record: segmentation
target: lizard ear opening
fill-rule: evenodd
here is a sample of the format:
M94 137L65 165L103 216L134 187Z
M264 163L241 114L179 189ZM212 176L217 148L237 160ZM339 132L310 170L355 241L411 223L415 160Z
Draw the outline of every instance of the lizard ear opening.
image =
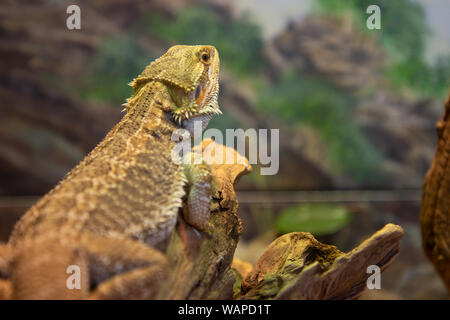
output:
M199 96L201 92L201 87L199 84L196 88L195 93L195 98L196 100Z
M207 90L202 88L199 84L196 88L195 95L195 101L197 106L197 110L203 105L207 92Z

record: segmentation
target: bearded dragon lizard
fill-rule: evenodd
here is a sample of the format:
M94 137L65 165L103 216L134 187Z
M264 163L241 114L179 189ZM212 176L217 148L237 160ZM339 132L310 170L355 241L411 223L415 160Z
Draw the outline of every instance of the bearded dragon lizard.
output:
M168 238L174 228L183 199L187 198L189 216L184 217L186 221L200 231L207 231L212 179L207 164L178 164L172 160L172 151L177 141L173 141L174 133L182 127L192 133L194 121L199 121L204 130L213 115L221 113L218 104L218 92L219 54L213 46L172 46L164 55L154 61L130 84L134 89L134 95L125 102L126 115L122 119L84 160L64 177L62 181L27 212L16 224L8 244L13 249L20 249L23 263L10 265L13 283L12 298L42 298L81 297L88 292L66 289L67 267L72 263L88 273L89 277L84 277L83 285L93 290L95 298L152 298L155 292L154 288L163 277L165 266L164 254L153 248ZM25 273L32 273L39 269L40 278L15 284L14 279ZM57 247L67 248L56 255Z

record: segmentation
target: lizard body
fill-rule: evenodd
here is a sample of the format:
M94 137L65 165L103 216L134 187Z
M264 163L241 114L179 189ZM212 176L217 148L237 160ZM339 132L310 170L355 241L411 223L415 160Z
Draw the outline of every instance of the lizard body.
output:
M176 209L181 205L181 199L184 194L184 180L180 171L170 158L170 151L174 144L171 140L171 134L177 127L169 121L163 120L163 111L156 106L155 98L159 96L161 87L158 83L149 83L143 91L152 97L147 103L140 103L138 108L131 109L121 122L113 128L102 142L52 190L27 212L16 226L10 239L13 244L24 237L34 237L51 232L78 234L82 232L91 232L108 236L126 236L145 241L150 244L154 244L160 236L173 226Z
M185 219L199 230L207 230L207 220L211 187L211 176L207 165L176 164L171 157L176 141L172 141L174 132L182 127L192 131L194 121L200 121L204 129L212 115L220 112L217 102L219 59L217 50L211 46L173 46L165 54L150 64L132 83L135 93L126 103L126 115L107 135L99 145L54 188L32 207L17 223L8 243L13 247L18 247L25 242L27 248L32 248L37 239L52 238L56 241L79 245L86 252L85 258L91 261L90 270L91 282L98 283L115 274L120 274L131 268L120 256L113 272L102 273L103 268L110 267L122 243L136 242L134 246L141 248L144 261L141 267L150 266L156 252L147 250L168 238L175 225L179 209L186 194L190 215ZM102 289L105 296L109 290L115 291L115 284L109 284ZM108 263L94 263L103 253ZM96 238L97 243L104 242L105 252L93 243ZM122 247L126 251L131 245Z

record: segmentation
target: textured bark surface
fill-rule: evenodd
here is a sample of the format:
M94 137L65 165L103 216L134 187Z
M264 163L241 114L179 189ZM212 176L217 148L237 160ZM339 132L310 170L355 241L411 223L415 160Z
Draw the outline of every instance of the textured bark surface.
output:
M437 123L438 144L434 159L426 177L423 189L423 195L420 219L422 232L422 242L424 250L426 254L450 291L450 198L450 126L449 120L450 114L450 96L446 102L444 114L442 120Z
M241 299L357 299L366 287L367 279L371 275L367 273L367 266L376 265L383 272L399 252L399 244L403 234L402 228L392 224L388 224L347 254L343 253L334 246L319 243L310 233L300 232L286 234L276 239L265 251L253 269L243 280L240 293Z

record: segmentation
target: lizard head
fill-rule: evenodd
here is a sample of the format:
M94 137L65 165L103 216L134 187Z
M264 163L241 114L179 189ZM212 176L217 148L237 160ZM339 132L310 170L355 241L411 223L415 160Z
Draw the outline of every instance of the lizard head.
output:
M165 85L174 103L173 110L170 110L174 119L181 125L190 131L193 121L201 120L204 129L213 115L221 113L218 103L219 77L219 54L215 47L204 45L190 46L178 45L170 48L166 53L146 67L142 74L131 83L136 93L147 81L159 81Z

